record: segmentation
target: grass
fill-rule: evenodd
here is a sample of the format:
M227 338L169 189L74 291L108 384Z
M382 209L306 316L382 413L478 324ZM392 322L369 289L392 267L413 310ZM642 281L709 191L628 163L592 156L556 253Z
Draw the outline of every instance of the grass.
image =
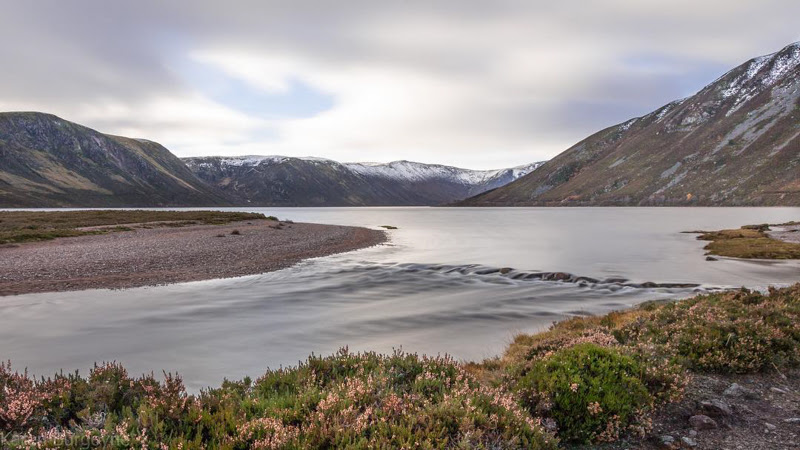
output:
M200 224L225 224L239 221L265 219L264 214L236 212L202 211L155 211L133 210L92 210L88 211L64 211L42 212L12 211L0 212L0 244L10 244L50 240L62 237L70 237L133 230L127 225L136 224L148 224L143 227L162 226L177 227ZM89 227L105 227L101 229L89 230L81 229Z
M515 448L552 449L561 444L608 442L629 434L642 435L649 431L651 414L666 403L680 398L691 373L753 373L800 366L800 284L762 294L745 290L707 294L676 302L642 304L638 308L597 317L577 318L555 324L545 333L517 336L503 356L478 363L460 364L447 357L428 358L399 352L389 355L340 353L327 357L312 356L296 367L269 371L256 380L226 381L221 386L193 395L187 394L179 377L168 374L161 381L151 376L130 377L122 366L111 362L95 367L87 377L59 374L50 379L35 380L0 363L0 437L3 448L27 448L80 447L90 438L108 448L287 448Z
M787 242L772 238L766 233L769 229L769 225L750 225L737 229L725 230L701 233L697 239L711 241L705 248L711 255L752 259L800 259L800 244Z

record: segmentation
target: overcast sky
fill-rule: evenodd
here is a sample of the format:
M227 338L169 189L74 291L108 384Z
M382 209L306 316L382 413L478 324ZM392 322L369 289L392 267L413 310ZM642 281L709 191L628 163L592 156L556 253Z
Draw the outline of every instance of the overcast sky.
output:
M269 154L325 157L342 161L387 161L405 159L475 168L498 168L550 158L597 130L649 112L670 101L687 96L751 57L773 52L800 38L800 3L796 0L739 0L467 1L214 1L0 0L0 109L45 111L108 133L147 138L162 143L179 156Z

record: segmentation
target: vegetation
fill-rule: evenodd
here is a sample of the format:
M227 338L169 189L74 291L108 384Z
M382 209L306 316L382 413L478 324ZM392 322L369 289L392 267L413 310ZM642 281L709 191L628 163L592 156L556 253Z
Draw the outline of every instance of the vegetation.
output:
M523 403L532 411L551 417L559 427L559 435L564 440L588 443L595 440L612 441L618 438L621 426L636 422L651 405L653 400L641 378L643 369L640 363L612 348L605 348L589 342L556 352L550 357L535 361L528 373L520 379L517 384Z
M647 303L637 308L600 317L577 318L556 324L542 334L517 336L503 356L480 363L460 364L448 358L429 358L397 352L389 356L341 352L327 358L313 356L295 368L273 370L254 381L225 382L219 387L188 396L179 377L167 373L161 382L150 375L132 379L119 364L109 363L95 367L87 377L60 374L51 379L33 380L25 373L12 372L9 364L0 364L0 436L10 437L4 448L86 447L88 441L112 448L326 448L556 448L557 438L564 444L612 441L628 433L643 434L649 429L651 413L665 403L679 399L692 372L724 372L751 373L800 366L800 284L764 294L746 290L705 294L674 303Z
M724 230L712 232L703 232L697 239L712 241L704 248L714 255L741 258L768 259L800 259L800 244L786 242L772 238L766 233L769 229L769 225L750 225L738 229Z
M7 445L13 448L45 448L95 440L105 446L117 448L201 448L205 446L228 449L271 448L501 448L554 449L557 443L505 391L480 385L451 358L421 358L399 352L387 357L369 353L354 355L344 350L328 358L312 357L296 368L270 371L257 381L225 382L220 388L207 390L196 396L186 395L180 378L166 373L162 383L149 376L132 379L120 365L112 363L96 367L86 379L73 375L34 382L23 375L11 373L8 366L0 366L0 429L17 434Z
M35 211L0 211L0 244L18 243L49 240L61 237L69 237L132 230L131 225L138 225L142 227L163 226L181 226L201 224L225 224L238 221L266 219L263 214L238 212L200 211L170 211L122 210L88 210L84 211L53 211L47 212Z

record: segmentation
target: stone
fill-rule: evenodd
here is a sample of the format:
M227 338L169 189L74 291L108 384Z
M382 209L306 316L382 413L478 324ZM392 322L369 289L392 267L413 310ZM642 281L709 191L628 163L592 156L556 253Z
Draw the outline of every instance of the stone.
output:
M676 447L676 443L675 438L669 435L661 435L658 439L659 448L664 449L673 449Z
M697 446L698 445L696 440L690 437L683 437L681 440L683 446L687 448L693 448Z
M711 256L707 256L706 259L706 261L718 261L718 258L713 257Z
M708 416L700 414L702 415L696 415L689 418L689 422L692 427L696 430L700 431L705 430L714 429L718 428L718 424L715 420Z
M774 431L777 427L773 424L767 422L764 424L767 432L772 431Z
M732 383L723 393L723 395L730 397L744 398L749 399L755 399L759 397L754 391L743 386L737 383Z
M784 420L784 423L793 424L800 424L800 418L789 418Z
M707 415L713 418L722 418L731 416L732 412L728 404L720 400L716 399L713 399L700 402L700 409Z
M780 394L785 395L789 394L789 392L781 388L775 387L771 387L770 390L771 392Z

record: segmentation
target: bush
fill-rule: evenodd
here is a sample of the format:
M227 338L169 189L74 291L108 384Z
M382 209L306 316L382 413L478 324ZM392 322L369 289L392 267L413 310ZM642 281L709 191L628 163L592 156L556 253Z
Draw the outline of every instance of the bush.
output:
M666 304L648 316L621 329L618 335L622 342L661 348L673 354L678 361L693 370L726 373L746 373L800 365L800 301L800 284L786 289L771 289L768 295L743 289L737 292L716 293L695 297L684 301Z
M644 425L643 415L652 405L653 399L642 380L643 368L633 359L612 348L604 348L594 344L586 343L558 351L549 356L534 363L527 374L520 379L517 385L524 405L535 415L539 415L553 419L557 425L559 437L566 441L585 443L616 440L623 431Z
M150 375L132 379L119 364L111 363L95 367L87 380L56 387L46 382L35 382L25 374L14 374L7 365L0 365L0 382L6 389L0 391L0 430L12 431L11 441L1 443L10 448L54 448L66 439L99 438L117 448L289 448L493 448L556 449L557 443L506 391L481 385L450 358L430 358L398 352L388 356L372 353L352 354L345 350L326 358L313 356L295 368L270 371L256 381L224 382L221 387L204 391L196 396L187 394L179 377L166 374L160 382ZM59 425L52 419L65 417L64 407L81 408L82 413ZM51 399L71 398L75 389L83 399L77 406Z

